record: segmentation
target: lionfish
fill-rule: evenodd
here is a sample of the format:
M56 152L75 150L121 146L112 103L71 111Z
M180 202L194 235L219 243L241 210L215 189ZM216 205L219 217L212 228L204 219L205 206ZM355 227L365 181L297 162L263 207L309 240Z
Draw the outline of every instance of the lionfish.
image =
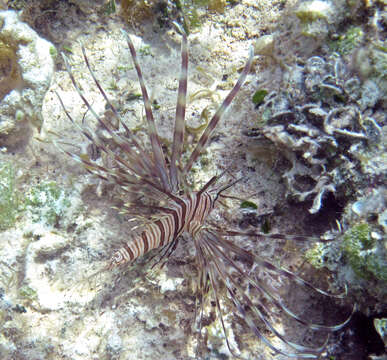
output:
M181 162L184 142L188 63L188 42L185 30L179 24L173 23L182 37L181 50L181 71L179 81L173 139L170 159L163 150L153 115L150 101L133 43L126 32L122 31L128 45L141 88L150 145L148 150L129 128L107 96L90 65L83 44L82 49L84 61L95 84L113 115L111 119L99 116L89 102L74 77L68 58L62 53L65 67L78 94L99 125L110 137L110 143L101 135L73 119L58 93L56 94L67 117L96 148L111 160L110 166L100 165L85 154L77 155L62 148L60 149L84 166L86 170L104 180L114 182L123 193L129 196L137 195L134 208L128 203L123 206L126 213L133 213L141 219L148 218L138 235L126 242L112 256L104 269L109 270L131 262L154 249L158 249L160 256L157 263L170 257L183 235L188 235L193 243L198 274L197 279L196 309L199 313L198 333L201 337L205 299L212 295L228 349L233 356L240 358L230 342L225 320L224 301L228 303L240 319L245 322L253 334L276 354L300 358L317 358L326 347L330 332L339 330L349 322L354 311L341 323L334 325L325 325L312 323L288 307L277 289L267 282L275 282L277 278L284 279L305 289L330 298L342 298L347 294L330 294L314 286L297 275L234 244L229 237L240 236L287 240L320 240L315 237L296 235L269 234L253 231L246 232L226 230L209 221L209 217L224 192L241 179L233 180L219 186L219 182L228 169L213 177L198 191L191 191L186 176L207 145L210 138L223 115L239 91L249 72L253 61L253 52L251 48L248 59L237 81L209 122L185 164ZM323 331L328 334L324 343L315 347L294 343L275 326L271 308L283 313L307 329ZM281 347L273 344L267 333L281 343ZM266 281L256 274L265 272Z

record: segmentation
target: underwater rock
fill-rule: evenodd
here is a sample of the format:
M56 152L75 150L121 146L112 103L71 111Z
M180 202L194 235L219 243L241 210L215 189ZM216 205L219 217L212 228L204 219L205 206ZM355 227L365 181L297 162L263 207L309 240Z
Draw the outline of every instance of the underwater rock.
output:
M337 281L342 284L349 284L359 306L364 313L375 314L382 312L387 300L387 249L386 226L380 221L380 217L387 212L387 193L384 186L380 186L368 194L362 197L358 197L356 201L349 203L344 210L344 214L340 222L342 226L342 233L328 231L330 239L334 237L335 241L324 243L318 243L306 252L306 258L314 267L319 268L325 267L337 274ZM370 296L374 299L370 303Z
M177 291L178 287L183 283L184 279L182 278L175 278L167 277L166 273L161 273L158 278L160 289L160 293L163 294L167 292L168 291Z
M373 278L378 281L387 282L387 266L386 255L384 247L382 235L374 228L369 224L365 222L361 222L353 225L346 231L343 237L342 250L346 258L346 260L357 277L369 280Z
M254 53L255 55L259 55L272 56L274 49L274 37L271 33L270 35L264 35L258 38L255 43L254 46Z
M380 319L374 319L374 326L376 330L380 336L383 341L386 348L387 348L387 318L382 318Z
M382 187L374 190L371 194L360 199L353 203L351 208L354 213L361 218L366 218L371 215L383 214L386 208L387 194L387 190ZM380 223L381 226L385 224Z
M39 308L47 310L57 310L63 307L65 300L61 291L52 284L49 283L44 275L48 268L54 271L60 255L65 251L68 244L67 239L59 235L52 233L46 233L37 241L33 241L28 245L26 253L25 277L22 288L24 298L26 298L31 302L35 302L39 304Z
M115 354L120 353L120 352L122 348L122 341L121 337L117 334L114 334L114 333L110 335L107 340L107 347L106 345L107 351L108 353Z
M51 56L53 45L41 38L26 24L20 21L16 12L12 11L0 11L0 100L0 135L3 139L2 142L9 146L18 143L26 134L26 121L40 128L43 120L41 113L41 109L44 96L50 85L54 69L54 62ZM10 132L19 135L9 137Z
M344 3L337 1L331 1L313 0L311 1L304 1L299 4L295 12L297 17L301 23L303 35L318 38L323 38L327 35L333 24L337 24L344 19L345 11Z
M382 41L378 40L370 43L369 46L360 48L355 54L353 67L356 68L360 76L368 79L375 83L379 89L380 95L384 102L384 107L386 106L387 94L387 46L387 40ZM372 98L373 94L370 91L369 94Z

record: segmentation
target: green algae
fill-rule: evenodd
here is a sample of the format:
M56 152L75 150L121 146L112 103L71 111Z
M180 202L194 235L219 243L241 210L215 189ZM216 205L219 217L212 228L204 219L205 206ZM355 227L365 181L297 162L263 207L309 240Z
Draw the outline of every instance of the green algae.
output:
M50 46L49 51L49 52L51 56L54 60L56 59L58 55L58 51L57 50L54 46Z
M240 208L245 209L249 209L256 210L258 209L257 205L254 202L246 200L241 203Z
M150 56L152 55L151 48L149 45L145 45L143 46L138 50L139 54L143 55L144 56Z
M23 286L22 286L18 289L18 293L19 297L29 301L33 301L37 299L37 292L33 289L30 287L26 285Z
M373 280L387 282L387 264L385 251L383 248L383 238L379 236L372 229L371 225L365 222L361 222L354 225L347 230L342 237L342 241L338 248L334 250L329 243L317 243L305 253L305 257L308 262L316 268L319 269L326 267L330 268L333 263L337 264L338 258L342 258L350 267L355 274L357 278L369 281Z
M108 16L116 13L116 5L115 0L110 0L102 6L102 12L106 15Z
M38 222L52 226L56 225L66 209L70 206L70 202L67 197L69 197L65 190L59 187L56 182L52 181L48 181L31 188L27 194L25 204L27 210L30 214L33 222Z
M16 220L19 204L18 198L15 189L15 171L13 167L10 163L0 163L0 230L5 230L13 226Z
M252 98L252 102L257 106L261 105L264 101L265 96L268 94L268 91L263 89L259 90L257 90L254 94Z
M333 52L337 52L343 55L347 54L359 47L364 39L364 33L361 27L353 26L348 29L344 34L340 36L337 40L333 41L329 44L330 50Z
M323 243L318 243L312 248L306 251L305 256L306 260L313 266L318 269L324 268L326 264L325 261L326 249L326 245L322 244Z
M356 275L361 278L368 280L375 279L383 281L387 281L387 272L386 259L382 256L381 252L377 251L377 242L379 241L371 236L371 226L367 223L360 223L353 226L344 234L342 248L349 265L350 265Z
M17 87L21 80L20 75L19 67L17 63L17 57L15 48L6 42L0 39L0 71L1 75L0 80L0 100L11 91Z

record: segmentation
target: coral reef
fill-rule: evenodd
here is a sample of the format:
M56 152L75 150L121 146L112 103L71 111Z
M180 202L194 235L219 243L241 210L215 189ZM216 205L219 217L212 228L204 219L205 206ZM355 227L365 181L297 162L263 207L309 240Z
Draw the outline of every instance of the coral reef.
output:
M362 78L375 83L379 89L380 95L383 101L387 101L387 40L379 41L372 42L366 47L361 48L355 53L354 66ZM371 91L370 95L372 95Z
M336 241L331 243L317 244L306 252L306 258L313 265L318 268L326 267L335 273L339 282L348 284L360 307L365 313L376 314L383 311L383 305L387 300L386 286L387 282L387 250L386 230L387 192L385 186L378 186L367 194L347 204L341 219L342 227L345 229L342 234L335 233ZM376 304L370 301L370 296L376 300Z
M385 282L387 282L387 269L386 254L383 249L382 236L376 232L372 232L369 224L365 223L360 223L352 226L343 236L342 250L347 260L349 265L357 276L368 280L372 278Z
M336 282L347 283L350 295L357 300L365 314L375 314L385 302L382 293L385 285L377 269L382 265L387 212L385 204L382 146L385 126L382 110L386 95L385 80L385 46L383 42L363 44L370 34L360 24L349 21L350 11L345 14L343 34L335 35L337 24L329 15L305 21L325 28L324 37L304 36L298 43L299 53L311 53L319 46L344 54L345 58L324 56L315 59L323 76L332 74L335 61L353 65L357 72L340 75L338 85L328 77L303 95L306 74L314 81L319 71L307 68L306 58L294 60L287 31L270 32L271 25L281 23L282 7L263 2L211 1L212 5L226 3L225 11L207 12L209 1L185 1L183 12L196 33L190 35L190 44L189 93L194 94L209 88L214 101L234 80L241 63L241 58L253 39L263 34L255 50L266 58L257 60L256 71L262 73L260 65L276 65L269 69L270 76L257 84L249 82L227 115L204 160L209 166L197 165L195 176L199 183L228 166L232 160L242 163L235 176L245 178L231 190L247 199L220 214L229 222L238 226L242 211L258 217L267 211L271 214L270 223L275 230L308 233L310 229L288 219L303 217L303 210L296 214L272 214L272 209L283 204L284 185L280 180L281 173L266 166L258 169L260 178L252 176L253 163L247 166L237 150L230 155L230 149L240 149L241 130L255 116L249 99L255 91L254 104L260 112L267 107L264 126L282 125L290 146L275 142L282 147L270 154L274 165L281 150L307 173L305 177L294 175L293 186L301 194L316 188L303 201L318 201L319 171L326 174L325 191L320 193L320 211L327 204L324 196L332 190L339 201L350 201L341 220L343 234L331 234L337 241L317 244L306 255L313 265L333 271L316 271L306 265L303 274L316 280L316 273L329 274L331 289L336 288ZM31 138L26 148L17 152L1 150L0 183L0 217L7 213L1 230L0 253L0 359L17 359L181 359L194 358L196 339L192 326L194 304L192 279L196 276L188 242L178 247L176 256L159 272L149 272L148 257L119 274L95 273L117 245L130 236L131 225L111 206L120 206L110 198L111 188L96 189L95 183L80 167L74 166L54 147ZM107 111L91 80L83 76L81 52L75 40L80 40L85 45L98 78L133 130L142 128L143 109L138 98L139 88L130 66L120 30L128 25L107 6L115 1L98 0L40 1L7 1L19 5L22 15L43 36L54 41L58 49L71 49L69 55L84 91L101 116ZM150 17L136 20L136 46L145 49L139 55L152 101L157 100L158 127L167 134L176 102L176 66L179 62L177 40L173 33L145 23L163 14L154 6ZM43 105L44 125L80 147L84 146L60 108L54 93L48 92ZM261 240L242 243L263 255L293 269L303 261L303 252L285 249L282 242ZM210 359L224 359L229 357L221 329L213 317L213 304L208 303L205 321L205 349ZM84 122L94 129L90 114L82 107L63 73L63 64L58 56L53 89L61 93L79 122ZM248 358L272 359L272 354L253 338L235 337L241 324L225 319L230 341ZM330 339L329 357L335 357L343 349L356 355L357 346L352 347L354 328L350 323L347 330ZM289 114L295 129L274 114L275 106L264 105L270 100L290 101L284 108L305 119L297 124ZM205 97L190 103L191 128L196 131L201 109L209 103ZM310 299L291 292L287 295L307 317L313 312ZM1 68L5 75L22 80L21 67L12 61ZM358 75L356 91L360 93L353 101L343 83L354 77ZM28 118L23 107L10 116L10 128L17 129L15 118L24 123ZM327 113L340 106L358 110L335 113L324 123L321 109ZM295 341L303 341L312 335L290 328ZM6 140L11 144L17 143L20 133L10 130ZM350 259L359 259L363 265L358 277ZM44 56L47 61L56 56L56 49L50 46ZM311 109L298 110L300 100L312 104ZM335 179L334 175L347 177L349 188ZM180 13L160 17L161 21L175 19ZM363 248L363 237L356 237L360 225L364 238L368 248ZM287 323L275 322L279 329L289 330ZM283 78L288 86L285 94L280 92ZM38 72L47 71L36 61ZM299 139L305 140L305 146L296 146ZM289 196L300 202L300 197L292 195L289 187ZM328 7L338 9L332 0ZM18 48L8 45L6 52ZM329 312L317 316L335 316ZM384 330L383 322L375 327ZM380 18L375 23L384 22L380 11ZM20 189L21 201L15 194ZM276 148L270 140L270 149Z
M347 200L354 196L365 184L382 175L387 170L384 162L376 159L383 156L382 127L386 121L382 110L374 109L375 105L381 101L383 95L376 82L370 79L363 82L357 77L351 74L340 55L334 54L326 58L314 56L306 60L305 65L294 65L283 72L281 84L277 84L281 91L274 90L267 93L257 106L258 118L262 134L278 146L291 165L290 169L283 174L288 188L288 196L300 201L313 200L310 213L316 213L321 209L324 196L330 192L334 194L337 200Z
M42 124L41 108L44 96L51 82L54 62L50 54L51 44L40 37L24 23L20 21L16 12L12 11L0 11L0 69L1 73L0 88L1 103L0 108L0 131L1 143L8 145L13 145L21 140L18 136L7 137L6 135L12 132L18 133L21 137L26 136L26 121L40 128Z
M327 241L314 244L305 253L305 259L323 274L328 270L334 275L332 283L347 284L350 295L359 306L361 312L372 322L372 318L383 316L387 299L386 285L387 281L386 192L387 173L386 150L387 121L386 112L387 87L386 68L386 11L380 3L372 11L368 5L357 1L349 3L309 1L299 3L289 13L289 19L298 18L299 22L286 19L273 34L263 36L255 42L255 53L261 57L261 63L267 68L258 75L252 100L258 114L258 118L253 129L245 134L258 138L257 144L265 142L267 151L274 154L281 169L286 168L283 176L287 189L287 196L294 204L303 203L308 206L313 219L323 219L332 226L335 219L339 225L339 231L328 231L323 236ZM338 28L335 16L346 25ZM365 14L360 22L359 14Z

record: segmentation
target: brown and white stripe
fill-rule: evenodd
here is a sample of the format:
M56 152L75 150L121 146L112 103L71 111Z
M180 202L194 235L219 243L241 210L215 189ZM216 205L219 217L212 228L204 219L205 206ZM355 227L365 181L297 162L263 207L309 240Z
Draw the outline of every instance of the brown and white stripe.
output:
M182 197L175 196L176 201L170 203L169 206L164 208L165 215L160 217L159 219L145 226L139 236L126 243L119 249L114 254L110 262L109 269L122 264L132 261L153 249L165 246L176 239L185 232L194 237L200 230L207 217L214 206L214 201L211 195L207 192L202 192L198 191Z

